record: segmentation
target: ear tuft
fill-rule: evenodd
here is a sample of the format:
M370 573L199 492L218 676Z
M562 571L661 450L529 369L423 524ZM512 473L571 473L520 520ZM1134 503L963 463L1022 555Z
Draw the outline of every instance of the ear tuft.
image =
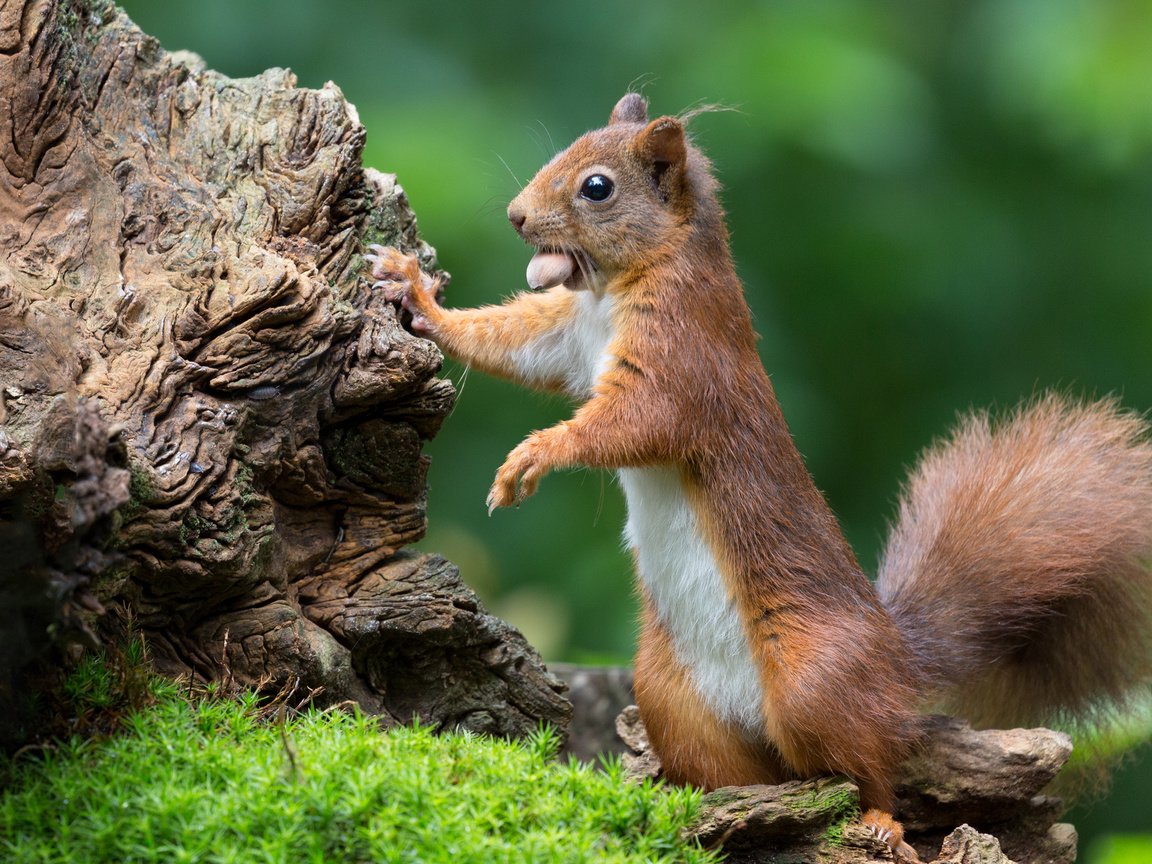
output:
M629 92L620 99L612 111L609 123L612 124L624 122L642 123L647 121L647 112L648 108L646 100L639 93Z

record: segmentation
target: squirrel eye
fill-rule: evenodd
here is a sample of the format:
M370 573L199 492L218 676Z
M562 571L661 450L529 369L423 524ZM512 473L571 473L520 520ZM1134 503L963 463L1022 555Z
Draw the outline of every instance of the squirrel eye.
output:
M593 174L584 180L579 193L581 197L593 202L603 202L611 196L614 190L614 183L610 178L602 174Z

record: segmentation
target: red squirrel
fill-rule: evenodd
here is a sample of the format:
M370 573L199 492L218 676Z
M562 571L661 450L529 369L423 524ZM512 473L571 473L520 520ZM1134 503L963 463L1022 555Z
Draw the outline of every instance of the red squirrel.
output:
M550 469L584 466L616 470L628 504L625 537L633 552L642 608L635 672L636 703L668 780L709 789L842 772L856 779L867 826L899 856L916 860L893 814L893 772L917 740L919 711L941 705L986 724L1038 722L1072 714L1097 714L1152 680L1152 580L1143 563L1152 559L1152 451L1144 421L1109 402L1081 403L1055 396L1040 398L995 428L983 414L972 417L924 457L908 482L875 587L865 576L793 442L760 359L709 162L687 138L683 117L648 119L645 99L631 92L618 102L606 127L585 134L544 166L507 208L511 224L536 251L527 269L528 291L498 306L450 310L437 303L438 280L420 272L416 259L378 246L370 256L374 280L412 313L411 328L468 365L533 387L564 392L580 404L570 419L528 436L500 466L487 501L490 509L521 503Z

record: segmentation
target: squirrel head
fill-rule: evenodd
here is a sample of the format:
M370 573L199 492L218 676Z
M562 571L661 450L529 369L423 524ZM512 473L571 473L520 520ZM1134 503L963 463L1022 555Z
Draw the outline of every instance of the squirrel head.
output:
M530 288L541 289L563 284L568 288L601 291L619 275L639 270L661 257L677 253L704 197L716 201L706 159L687 141L682 120L669 115L648 121L646 101L637 93L628 93L615 105L607 126L584 135L546 164L510 204L507 215L516 229L537 251L527 271Z

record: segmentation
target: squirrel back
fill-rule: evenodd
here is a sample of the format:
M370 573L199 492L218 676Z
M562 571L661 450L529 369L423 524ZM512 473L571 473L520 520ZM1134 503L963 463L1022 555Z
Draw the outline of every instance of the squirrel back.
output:
M910 475L879 568L878 588L942 709L985 727L1100 724L1124 709L1152 684L1152 514L1152 447L1143 418L1121 410L1113 399L1084 403L1049 393L996 424L984 412L965 417L950 437L927 451Z

